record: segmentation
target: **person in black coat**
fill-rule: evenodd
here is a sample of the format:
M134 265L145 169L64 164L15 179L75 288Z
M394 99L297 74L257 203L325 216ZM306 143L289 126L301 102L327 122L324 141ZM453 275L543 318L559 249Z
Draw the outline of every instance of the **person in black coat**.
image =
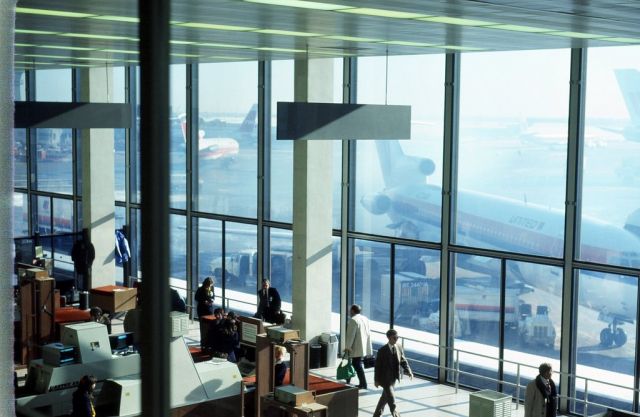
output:
M97 380L93 375L84 375L80 381L78 387L72 396L72 401L73 409L71 417L95 417L96 413L93 404L93 392L95 388Z
M258 308L255 317L271 323L282 324L279 318L281 307L281 298L276 288L270 287L270 281L267 279L263 279L262 284L262 289L258 293Z
M214 285L213 278L207 277L203 282L201 287L197 289L194 297L197 304L197 312L199 319L203 316L213 314L213 303L215 298L214 289Z
M375 417L380 417L386 405L388 405L393 417L400 416L396 410L394 386L396 381L401 378L403 369L412 380L413 375L405 356L401 346L397 345L398 335L396 330L391 329L386 332L388 343L381 347L378 351L375 364L374 381L376 387L382 387L383 391L373 415Z

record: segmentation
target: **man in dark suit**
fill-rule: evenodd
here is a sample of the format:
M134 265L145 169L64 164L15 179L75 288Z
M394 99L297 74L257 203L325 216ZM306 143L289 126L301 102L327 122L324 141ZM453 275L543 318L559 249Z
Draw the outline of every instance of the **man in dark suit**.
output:
M270 281L267 279L262 279L262 288L258 293L258 308L255 317L271 323L282 324L282 320L280 320L278 316L281 309L281 298L276 288L270 287Z
M377 417L381 416L385 406L388 404L393 417L399 417L400 415L396 410L394 387L396 381L401 378L403 369L412 380L413 375L405 356L401 346L397 345L398 335L396 330L391 329L386 332L388 343L378 350L375 365L374 381L376 387L382 387L383 392L377 405L373 416Z

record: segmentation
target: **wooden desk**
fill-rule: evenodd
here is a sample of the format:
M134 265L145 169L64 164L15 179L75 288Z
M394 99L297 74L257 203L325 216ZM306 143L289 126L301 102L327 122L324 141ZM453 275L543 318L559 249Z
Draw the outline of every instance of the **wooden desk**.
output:
M271 415L268 413L270 409L276 409L284 412L288 416L311 417L328 417L328 409L326 406L316 403L312 403L297 407L274 400L273 394L268 394L261 397L261 404L262 416L267 416Z

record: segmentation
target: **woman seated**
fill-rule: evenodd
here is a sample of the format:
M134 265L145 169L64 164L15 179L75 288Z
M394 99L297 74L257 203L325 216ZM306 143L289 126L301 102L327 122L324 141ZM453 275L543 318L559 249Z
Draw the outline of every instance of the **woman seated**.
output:
M275 386L279 386L283 385L283 383L287 370L287 366L283 359L285 351L285 347L277 345L274 352L276 362L274 368L274 382Z
M221 321L219 325L215 327L214 334L209 339L212 345L211 347L212 353L214 357L225 358L231 362L237 362L235 351L239 345L239 337L236 326L233 320L226 318Z

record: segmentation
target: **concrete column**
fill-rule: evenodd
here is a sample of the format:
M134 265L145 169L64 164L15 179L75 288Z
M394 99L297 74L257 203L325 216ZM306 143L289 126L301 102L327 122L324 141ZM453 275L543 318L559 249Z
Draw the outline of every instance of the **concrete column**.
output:
M13 82L14 72L14 54L15 0L0 0L0 63L0 120L0 145L4 151L0 155L0 300L0 367L0 416L15 416L14 404L13 375L13 348L14 336L13 332L14 304L12 276L13 276L13 224L12 220L13 184L13 158L12 151L14 138L13 134L14 100Z
M95 257L92 267L89 288L93 288L106 285L113 285L115 281L115 251L114 176L114 129L83 129L81 133L82 143L82 208L83 228L88 229L91 241L95 249ZM113 69L109 67L99 67L79 70L81 102L112 102L113 90Z
M301 330L301 337L310 341L331 328L332 268L332 141L319 141L298 141L294 142L293 215L293 327ZM332 92L334 60L328 59L295 61L294 74L295 80L294 93L295 101L322 102L331 102L333 98Z

